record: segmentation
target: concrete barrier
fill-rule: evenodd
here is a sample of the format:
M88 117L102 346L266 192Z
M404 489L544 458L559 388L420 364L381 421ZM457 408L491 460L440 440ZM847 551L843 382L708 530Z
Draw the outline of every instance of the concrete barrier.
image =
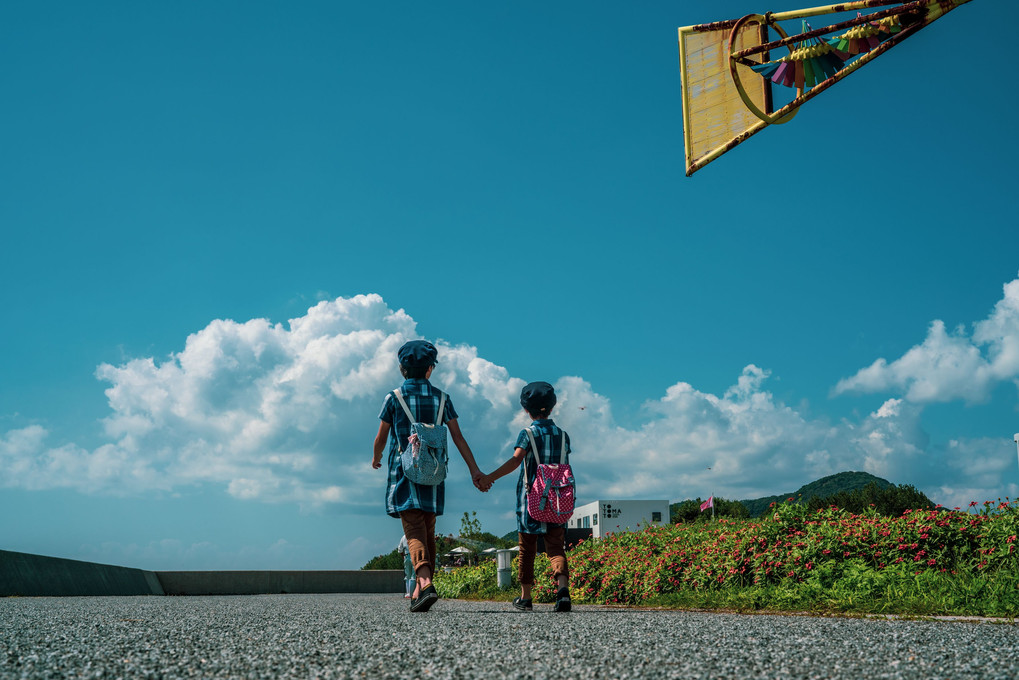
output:
M163 590L155 573L137 569L0 550L0 596L95 596L118 595L164 595Z
M404 572L400 570L359 570L355 571L162 571L157 573L163 592L168 595L235 595L297 593L404 593Z
M89 596L122 595L237 595L291 593L404 593L404 572L400 570L336 571L151 571L8 551L0 550L0 596Z

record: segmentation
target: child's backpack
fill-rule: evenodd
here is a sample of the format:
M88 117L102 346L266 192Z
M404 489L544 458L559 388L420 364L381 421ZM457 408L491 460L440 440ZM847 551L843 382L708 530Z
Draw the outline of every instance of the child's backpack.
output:
M536 441L532 430L529 426L526 431L531 443L531 450L537 463L536 475L533 483L528 484L525 461L524 471L527 494L527 513L536 521L560 524L569 520L573 513L575 502L575 482L570 465L566 463L566 452L565 433L561 431L562 441L560 452L560 460L558 464L542 463L537 454Z
M447 394L442 393L435 424L418 423L398 389L393 393L411 422L411 433L406 450L400 450L402 466L406 477L411 481L420 485L434 486L442 483L446 476L448 464L447 442L447 428L441 423ZM397 439L399 449L399 437Z

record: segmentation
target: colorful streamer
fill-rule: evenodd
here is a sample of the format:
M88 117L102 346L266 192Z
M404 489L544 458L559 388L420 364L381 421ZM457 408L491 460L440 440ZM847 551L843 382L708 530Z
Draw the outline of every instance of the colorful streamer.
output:
M778 60L755 65L750 67L756 72L778 84L801 89L814 86L832 76L844 66L844 59L837 55L833 47L817 38L812 38L797 44L789 55ZM809 26L804 22L803 32L809 31Z
M827 42L843 60L847 60L850 56L866 52L876 47L884 40L901 30L900 23L898 17L893 15L873 22L869 22L852 28L842 35L829 39Z

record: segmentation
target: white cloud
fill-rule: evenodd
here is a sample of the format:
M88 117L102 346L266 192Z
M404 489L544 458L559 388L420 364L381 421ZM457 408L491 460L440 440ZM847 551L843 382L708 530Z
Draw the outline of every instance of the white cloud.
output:
M982 402L989 398L992 389L1003 380L1019 381L1019 279L1004 284L1004 296L995 306L988 318L975 324L971 336L962 325L949 333L941 320L932 321L924 342L911 348L901 357L891 362L881 358L851 377L840 380L834 389L835 394L850 392L893 392L902 394L906 400L919 403L944 402L961 399L970 402Z
M241 323L219 319L187 338L183 349L162 360L149 357L97 368L112 412L104 421L108 442L90 451L71 443L51 444L47 431L38 424L0 436L0 486L34 489L69 488L93 494L170 492L193 485L215 485L237 499L335 506L350 512L380 513L386 475L370 469L370 448L383 395L401 382L394 357L400 344L416 336L415 321L402 310L392 311L377 294L319 302L301 317L279 325L260 318ZM806 481L844 470L862 470L947 495L946 504L980 490L997 495L1005 469L996 462L1013 443L994 440L959 441L950 446L932 446L921 428L917 400L893 399L860 420L835 423L809 417L778 401L765 387L770 372L749 364L721 396L703 392L683 381L670 386L662 397L645 403L641 423L615 423L611 402L579 376L555 380L560 402L554 417L572 436L581 497L658 497L674 500L708 494L740 499L792 490ZM524 418L517 400L524 381L480 356L474 346L439 343L440 362L432 381L450 393L464 432L482 468L491 469L506 459ZM1011 283L991 318L978 326L973 339L989 348L989 359L980 359L989 375L1008 375L1016 359L1018 281ZM461 463L453 463L449 497L476 497L480 506L504 513L512 502L512 481L501 482L495 495L476 496ZM961 337L941 333L928 346L941 348L939 356L970 357L973 345ZM976 464L959 466L960 454Z

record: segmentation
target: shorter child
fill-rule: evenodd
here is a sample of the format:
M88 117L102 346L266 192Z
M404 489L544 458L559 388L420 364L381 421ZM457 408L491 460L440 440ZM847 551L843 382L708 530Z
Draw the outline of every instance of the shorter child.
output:
M416 588L417 580L410 552L408 540L404 533L401 538L396 551L402 556L403 560L405 576L405 599L417 598L418 593Z
M519 433L512 457L496 470L482 478L480 486L485 487L516 469L523 462L524 466L518 478L516 496L516 509L519 543L519 580L521 584L521 595L513 601L513 606L522 611L533 611L531 592L534 581L534 566L538 535L544 535L545 552L550 558L553 576L558 586L554 610L558 612L567 612L572 609L568 587L568 567L565 551L565 524L541 523L530 517L527 510L527 492L524 475L530 483L535 479L539 463L558 463L563 446L568 457L571 450L569 436L554 424L550 416L557 400L552 385L546 382L534 382L525 386L521 392L520 403L533 422L529 426L538 450L532 453L530 439L525 429Z

